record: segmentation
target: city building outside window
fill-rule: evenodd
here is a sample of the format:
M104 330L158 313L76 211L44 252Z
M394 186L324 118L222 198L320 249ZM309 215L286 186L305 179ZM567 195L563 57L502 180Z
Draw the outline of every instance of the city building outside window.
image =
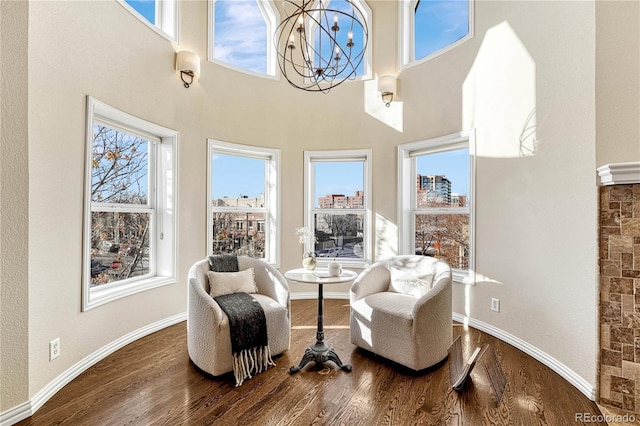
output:
M279 161L280 151L276 149L249 146L209 140L208 217L208 254L227 254L232 253L264 259L274 265L278 265L279 179Z
M347 266L363 266L371 261L371 198L370 193L371 171L370 166L371 150L346 150L344 151L305 151L305 226L316 236L312 247L305 247L305 251L314 251L320 262L336 260Z
M87 102L87 149L85 189L83 300L83 310L144 290L175 282L175 257L176 197L177 193L175 153L177 146L177 132L150 123L117 110L89 96Z
M165 37L173 41L178 42L178 0L119 0L120 3L143 22Z
M474 251L473 239L474 219L474 141L473 132L465 132L432 140L406 144L399 146L400 217L399 224L400 246L402 254L415 254L439 258L444 260L453 268L455 281L471 282L472 278Z
M399 11L401 66L404 67L427 61L456 47L473 37L473 10L474 0L399 0Z

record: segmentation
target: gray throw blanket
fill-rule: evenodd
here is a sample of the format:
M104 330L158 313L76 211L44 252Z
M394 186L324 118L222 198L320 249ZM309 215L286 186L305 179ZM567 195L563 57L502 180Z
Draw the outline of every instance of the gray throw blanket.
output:
M275 365L271 357L268 341L266 319L264 312L260 304L253 297L246 293L234 293L214 298L229 319L230 331L234 364L234 373L236 386L240 386L245 379L250 379L253 375L264 371L271 365ZM217 272L238 272L237 256L233 255L220 255L218 256L210 256L209 261L211 269Z

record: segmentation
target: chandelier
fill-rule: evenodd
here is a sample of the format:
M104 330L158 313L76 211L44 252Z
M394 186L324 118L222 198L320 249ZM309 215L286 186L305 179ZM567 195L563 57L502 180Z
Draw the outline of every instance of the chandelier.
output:
M364 58L368 40L368 28L363 14L352 0L334 0L335 7L326 0L302 0L302 4L298 5L290 0L283 0L283 7L286 17L276 29L275 41L278 54L278 64L282 74L292 86L306 91L327 93L330 89L349 79L355 79L357 70Z

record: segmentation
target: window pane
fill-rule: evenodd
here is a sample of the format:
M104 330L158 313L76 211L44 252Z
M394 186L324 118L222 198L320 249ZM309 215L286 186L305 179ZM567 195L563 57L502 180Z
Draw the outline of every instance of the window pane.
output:
M255 0L216 0L215 5L214 40L214 55L215 59L239 68L263 74L267 74L267 24L258 5Z
M415 254L422 254L443 259L453 268L458 269L468 269L469 265L469 214L417 214L415 217L415 239L416 243Z
M314 215L316 241L315 248L315 252L318 257L336 257L363 258L363 238L364 214L345 214L323 213Z
M213 242L212 253L217 254L234 253L240 255L247 255L252 257L265 258L265 213L257 213L221 212L214 212L213 217Z
M364 60L360 57L356 57L360 52L364 53L363 48L365 43L363 27L354 23L352 24L352 20L346 15L355 16L363 23L366 19L357 13L350 3L344 0L331 0L328 9L338 11L343 13L330 12L320 18L323 23L328 22L331 26L337 16L338 20L338 25L340 29L335 36L339 45L347 48L347 50L339 52L342 58L339 64L345 64L345 59L350 58L354 65L358 65L354 77L359 77L364 75ZM331 37L335 34L329 34L317 28L315 32L314 46L316 54L313 59L313 63L314 67L322 66L335 65L335 64L320 63L320 54L322 58L334 58L336 53L332 51ZM337 77L347 77L353 72L353 68L347 68ZM352 35L352 41L354 44L350 51L347 46L350 31Z
M148 204L148 180L149 176L148 169L148 154L150 142L139 137L96 124L93 128L92 169L92 179L91 198L92 202L136 204Z
M421 59L453 43L467 35L469 31L469 0L419 0L416 6L415 15L415 59Z
M149 258L149 251L150 213L98 212L91 212L91 286L109 283L143 275L150 273Z
M315 172L315 192L314 199L316 202L316 208L363 208L364 204L364 162L360 161L346 161L344 162L314 162Z
M211 160L212 168L211 172L212 178L211 186L212 190L212 199L215 206L240 207L263 207L265 188L265 166L266 160L218 153L213 153Z
M469 148L460 149L418 156L417 161L416 204L418 208L437 207L465 207L469 205Z
M151 23L155 25L156 7L156 0L125 0L125 2L131 6Z

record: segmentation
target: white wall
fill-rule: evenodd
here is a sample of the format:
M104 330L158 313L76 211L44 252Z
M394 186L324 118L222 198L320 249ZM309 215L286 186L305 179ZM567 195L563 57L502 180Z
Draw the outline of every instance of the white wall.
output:
M597 37L596 54L597 166L613 163L636 161L640 161L640 1L596 1L596 31Z
M28 364L28 285L28 241L25 237L28 231L28 185L27 78L27 42L28 2L0 2L0 74L2 81L0 88L0 325L0 412L29 399Z
M176 47L143 25L115 1L29 3L29 97L28 316L29 366L19 365L20 377L29 376L29 398L81 359L131 331L186 310L186 276L189 266L206 253L206 138L282 148L282 270L298 267L302 251L293 230L303 224L302 162L304 149L373 148L373 209L379 221L392 229L396 222L396 145L477 127L477 272L484 277L475 287L455 286L455 310L516 336L558 360L595 387L596 379L597 214L596 194L595 5L589 2L476 2L476 37L448 54L400 73L399 101L388 109L375 101L375 85L360 82L342 85L326 95L295 91L286 82L257 78L203 61L201 78L186 90L173 68L175 50L192 50L206 59L206 2L181 2L181 45ZM129 113L180 132L178 283L116 301L81 314L80 309L85 102L87 94ZM396 26L381 23L398 15L396 2L374 0L374 73L384 75L397 68ZM528 114L535 106L537 113L535 144L531 136L519 141ZM53 362L48 362L48 341L60 336L62 355ZM375 242L379 253L393 253L395 241ZM490 296L502 299L502 313L489 311ZM17 401L1 402L3 412ZM16 383L24 399L24 379ZM310 291L299 285L293 291Z

